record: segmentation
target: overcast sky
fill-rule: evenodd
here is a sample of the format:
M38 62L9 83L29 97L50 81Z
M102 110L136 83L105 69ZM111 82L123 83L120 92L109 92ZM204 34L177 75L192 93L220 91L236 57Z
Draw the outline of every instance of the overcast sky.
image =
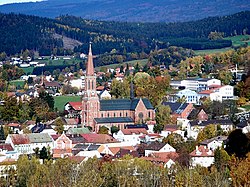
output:
M33 2L42 1L44 0L0 0L0 5L8 4L15 3L28 2Z

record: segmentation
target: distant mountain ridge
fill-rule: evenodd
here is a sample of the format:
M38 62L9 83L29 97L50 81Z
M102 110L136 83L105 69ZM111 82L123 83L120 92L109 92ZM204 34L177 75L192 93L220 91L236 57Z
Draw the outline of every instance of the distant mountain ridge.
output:
M250 5L249 0L202 0L204 1L182 0L122 0L74 0L74 2L66 0L47 0L47 1L32 3L21 3L4 5L0 6L0 12L5 13L13 12L52 18L67 14L81 17L87 19L117 21L140 22L169 22L186 21L202 19L206 17L227 15L246 10L250 10Z

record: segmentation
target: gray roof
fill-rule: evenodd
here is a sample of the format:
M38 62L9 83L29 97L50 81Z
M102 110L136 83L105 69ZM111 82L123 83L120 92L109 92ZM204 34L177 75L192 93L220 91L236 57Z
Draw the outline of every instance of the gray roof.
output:
M28 136L31 143L41 143L52 142L53 140L51 136L49 134L45 133L30 133L32 134L27 134L27 136Z
M180 114L185 110L188 105L188 103L174 102L175 103L171 102L163 102L162 104L166 106L169 106L171 108L171 112L174 113Z
M104 100L100 100L100 110L103 111L121 110L135 110L136 107L140 99L140 98L136 98L134 99L120 99ZM142 100L144 104L147 109L154 109L154 108L148 99L144 98L141 98L141 100Z
M227 140L227 136L219 136L209 139L207 139L201 142L200 144L202 145L206 145L210 143L215 140L218 141L223 141L223 142Z
M112 117L108 118L95 118L94 120L98 123L132 123L134 122L132 118L126 117Z
M67 134L86 134L90 133L90 130L88 128L84 127L82 128L70 128L67 132Z
M190 121L190 125L193 126L206 126L211 124L226 125L233 125L233 122L229 119L216 119L218 120L214 119L216 120L210 120L199 122L198 120L194 121Z

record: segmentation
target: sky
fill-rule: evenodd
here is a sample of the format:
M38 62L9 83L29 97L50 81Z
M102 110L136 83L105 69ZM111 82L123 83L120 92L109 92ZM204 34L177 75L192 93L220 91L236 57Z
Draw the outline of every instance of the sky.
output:
M32 2L35 2L42 1L44 0L0 0L0 5L8 4L15 3Z

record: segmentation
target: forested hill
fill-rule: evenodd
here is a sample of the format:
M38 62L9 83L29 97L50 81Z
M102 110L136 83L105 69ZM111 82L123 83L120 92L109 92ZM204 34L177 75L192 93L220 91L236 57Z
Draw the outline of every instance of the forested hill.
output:
M1 32L0 39L0 52L4 51L8 54L14 54L18 53L22 50L28 49L38 51L42 55L50 55L54 48L59 53L65 53L63 41L62 39L66 37L80 41L83 45L79 47L75 47L74 52L87 52L89 40L93 42L93 50L98 54L108 53L115 49L116 53L133 52L144 52L148 53L155 48L165 48L171 45L179 46L194 49L205 49L226 47L231 45L231 41L223 40L212 40L208 39L209 34L215 31L224 33L224 36L228 36L250 32L250 11L237 13L233 15L220 17L213 17L200 20L181 23L133 23L123 22L86 20L78 17L70 16L62 16L55 19L51 19L18 14L0 14L0 28ZM71 53L67 49L66 53Z
M231 14L242 11L250 10L250 5L249 0L204 0L200 1L188 0L111 0L76 0L72 1L68 0L46 0L42 2L30 3L19 3L0 6L0 12L7 13L12 12L54 18L58 16L67 14L81 17L85 19L103 20L110 21L146 22L171 22L196 20L212 16L222 16Z

